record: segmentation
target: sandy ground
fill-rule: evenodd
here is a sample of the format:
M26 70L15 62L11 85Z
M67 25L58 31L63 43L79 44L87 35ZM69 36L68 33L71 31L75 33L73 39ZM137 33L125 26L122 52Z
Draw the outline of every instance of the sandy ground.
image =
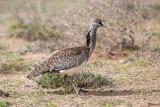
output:
M89 63L96 62L98 63L103 62L105 63L100 67L96 66L95 70L93 70L94 73L98 73L104 75L106 75L113 80L113 87L106 86L96 89L86 89L90 92L85 93L81 93L81 96L77 96L77 95L73 93L67 94L63 92L64 88L63 87L56 89L43 89L37 86L35 82L27 80L26 76L30 71L21 70L19 71L10 71L6 74L2 73L0 75L0 89L4 90L10 94L10 97L0 97L0 101L7 101L11 103L10 107L24 107L28 106L33 107L57 107L61 106L62 107L90 107L105 107L103 106L110 107L151 107L153 106L160 107L160 71L156 69L149 65L145 65L141 64L139 60L133 61L128 61L123 64L119 62L127 57L118 57L111 59L104 56L102 57L98 56L96 51L91 58ZM50 56L50 54L42 53L37 54L29 53L28 54L19 56L23 59L23 62L28 63L37 61L40 62L44 60ZM11 40L4 39L6 44L13 43L10 41L15 41L15 39ZM12 51L13 47L8 47L7 51ZM21 39L16 39L17 43L20 43ZM21 49L25 47L21 46L18 48ZM5 58L1 57L3 61L3 59ZM87 66L84 68L87 69Z

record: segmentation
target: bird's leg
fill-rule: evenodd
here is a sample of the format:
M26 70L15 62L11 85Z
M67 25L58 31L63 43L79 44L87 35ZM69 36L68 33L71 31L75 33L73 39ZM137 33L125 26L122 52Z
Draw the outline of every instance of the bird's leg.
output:
M66 85L67 80L66 82L67 75L64 75L64 81L65 91L66 94L67 90L67 83Z
M76 94L79 95L79 88L78 90L74 84L72 75L70 79L70 80L73 87Z

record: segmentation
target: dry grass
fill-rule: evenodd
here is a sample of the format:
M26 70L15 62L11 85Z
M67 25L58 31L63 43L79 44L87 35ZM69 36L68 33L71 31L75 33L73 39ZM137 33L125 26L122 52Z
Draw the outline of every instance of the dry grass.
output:
M88 2L84 1L81 3L83 4L78 7L82 9L77 10L79 11L74 11L71 7L71 11L68 12L72 14L70 15L69 19L66 19L66 22L69 28L70 28L69 31L77 35L76 31L81 31L79 35L83 35L83 32L86 32L86 29L90 26L85 24L90 22L92 17L93 18L98 17L109 20L104 23L108 28L107 29L103 28L102 30L102 27L98 36L98 47L102 49L102 53L106 53L105 54L115 52L113 51L119 50L119 48L125 49L128 48L133 48L135 44L136 45L142 44L139 40L143 41L139 36L143 38L149 35L144 35L152 31L146 29L143 25L152 19L156 17L156 14L153 8L151 8L150 3L147 1L139 0L130 1L122 0L118 0L112 1L108 0L104 2L103 0L98 1L92 0L90 0L86 1ZM72 29L73 26L76 29ZM70 20L75 20L73 21L68 21ZM141 30L142 31L144 32L142 34ZM77 42L81 42L83 41L79 41ZM89 12L88 13L88 14L85 13Z

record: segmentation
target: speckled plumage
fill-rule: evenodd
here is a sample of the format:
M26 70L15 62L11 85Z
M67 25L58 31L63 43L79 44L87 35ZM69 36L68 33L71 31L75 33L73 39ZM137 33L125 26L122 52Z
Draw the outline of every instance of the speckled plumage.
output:
M89 55L89 48L85 47L72 47L74 48L69 48L62 50L61 50L58 52L54 54L48 59L39 65L37 66L35 66L35 70L28 75L27 77L30 78L35 76L39 76L37 75L42 74L46 72L57 72L57 71L70 69L70 68L78 66L84 62L84 61L88 61Z
M30 79L32 79L31 78L39 75L42 74L49 72L61 73L66 71L71 72L68 70L78 67L87 62L93 51L95 47L96 43L96 32L98 27L102 26L101 20L99 19L97 19L92 22L91 27L87 35L86 36L86 42L84 46L79 47L67 48L58 52L54 54L48 59L39 65L35 66L35 69L26 77Z

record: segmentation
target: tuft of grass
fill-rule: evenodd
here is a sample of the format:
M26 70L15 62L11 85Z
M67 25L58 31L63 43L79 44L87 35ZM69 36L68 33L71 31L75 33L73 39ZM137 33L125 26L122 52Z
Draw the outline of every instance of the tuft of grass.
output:
M47 107L57 107L57 105L53 104L48 104Z
M21 66L13 63L3 63L1 66L2 72L5 73L7 71L20 70L21 68Z
M30 21L30 23L25 23L25 21L23 22L18 22L17 20L17 23L12 23L9 27L9 31L11 36L13 36L23 38L27 40L31 41L39 39L46 39L50 37L53 37L54 35L54 26L53 29L49 31L45 31L47 30L43 27L45 26L40 23L37 23L33 21ZM38 21L41 22L41 20ZM24 18L23 20L25 20ZM34 20L36 20L35 18Z
M5 101L0 101L0 107L9 107L10 103L11 102Z
M54 75L45 74L44 76L37 81L39 85L43 88L57 88L61 86L62 85L64 85L64 80L63 79L64 77L63 76L52 74Z
M101 104L105 107L114 107L122 104L125 103L123 100L111 100L101 101L101 100L96 102L99 104Z
M27 67L26 66L22 61L24 60L20 58L19 57L14 55L10 53L5 53L4 56L5 60L6 59L0 66L0 72L5 73L7 73L9 71L16 71L14 70L18 71L23 69Z
M138 59L137 59L135 63L136 66L143 67L148 67L152 65L148 64L150 63L144 60Z
M85 88L96 88L101 87L105 85L110 85L112 84L110 79L109 79L106 77L99 74L94 74L90 72L81 72L83 73L78 73L74 75L73 76L74 85L75 83L76 87ZM64 76L62 76L55 74L49 75L51 74L45 74L44 76L37 81L40 86L44 88L60 88L58 87L64 86ZM67 86L69 89L67 90L72 91L72 87L71 89L72 86L69 81L70 81L68 76L67 81Z
M127 61L135 61L137 59L134 57L127 57Z
M106 107L112 107L116 105L119 105L125 102L121 100L107 100L106 103Z
M155 4L151 6L153 7L151 8L154 8L159 14L160 12L160 4Z

